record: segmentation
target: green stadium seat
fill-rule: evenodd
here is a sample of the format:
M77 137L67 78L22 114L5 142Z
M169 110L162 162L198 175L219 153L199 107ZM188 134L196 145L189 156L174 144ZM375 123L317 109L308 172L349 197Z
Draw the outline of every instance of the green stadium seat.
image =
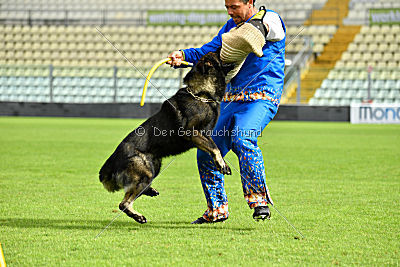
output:
M314 98L323 98L325 94L325 89L323 88L319 88L315 91Z
M342 98L346 98L347 91L348 92L351 90L347 89L338 89L337 91L336 89L335 96L340 99Z
M344 98L349 99L355 98L360 89L350 89L346 90L346 94L345 92Z

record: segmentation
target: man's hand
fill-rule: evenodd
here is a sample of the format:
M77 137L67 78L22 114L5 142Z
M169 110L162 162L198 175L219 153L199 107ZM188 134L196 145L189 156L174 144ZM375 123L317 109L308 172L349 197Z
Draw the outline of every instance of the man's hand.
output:
M172 51L168 56L171 60L166 63L169 64L172 66L180 66L182 61L184 60L183 56L183 52L181 51Z

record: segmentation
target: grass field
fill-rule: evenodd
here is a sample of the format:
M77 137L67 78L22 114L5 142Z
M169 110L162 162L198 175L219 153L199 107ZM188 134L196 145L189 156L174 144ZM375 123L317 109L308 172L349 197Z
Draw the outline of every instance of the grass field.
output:
M400 125L354 125L339 123L272 122L259 140L268 170L268 183L276 206L307 238L298 240L299 235L273 210L272 220L261 223L254 222L251 217L252 213L243 199L238 172L225 178L231 216L226 223L195 226L189 223L201 215L206 206L197 172L194 149L180 156L165 159L163 167L173 160L171 164L152 184L161 192L157 198L140 197L134 205L150 221L142 226L124 215L119 216L96 240L95 238L117 215L118 204L122 197L122 192L111 194L104 190L98 179L98 170L126 134L140 124L141 120L54 118L23 118L1 117L0 123L0 239L8 266L100 266L201 265L217 266L298 265L358 264L363 265L399 265L400 251ZM237 156L230 152L226 158L238 170Z

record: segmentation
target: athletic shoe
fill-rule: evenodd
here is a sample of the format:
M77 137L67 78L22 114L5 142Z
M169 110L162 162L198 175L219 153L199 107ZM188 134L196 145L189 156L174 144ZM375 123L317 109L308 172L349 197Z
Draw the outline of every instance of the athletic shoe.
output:
M271 215L271 214L270 210L268 206L259 206L254 208L253 219L255 219L257 221L261 220L270 219Z
M205 217L199 217L199 218L192 222L190 223L193 224L197 224L212 223L222 222L226 220L228 218L224 218L218 219L215 221L209 221L205 219L203 218Z

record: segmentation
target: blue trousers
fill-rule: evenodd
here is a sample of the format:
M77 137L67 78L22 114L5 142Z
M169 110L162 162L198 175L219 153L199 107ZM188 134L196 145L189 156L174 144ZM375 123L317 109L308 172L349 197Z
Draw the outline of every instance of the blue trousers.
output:
M265 205L272 203L266 184L266 177L263 156L261 151L257 143L257 139L261 134L263 130L273 118L277 111L277 107L268 101L264 100L257 100L246 102L222 102L220 116L214 129L212 138L224 156L231 150L236 154L239 160L241 179L244 196L250 208ZM198 168L203 189L207 202L207 209L203 216L206 220L213 221L229 217L228 206L228 202L224 186L224 175L217 170L212 158L205 152L201 150L197 150L197 158Z

